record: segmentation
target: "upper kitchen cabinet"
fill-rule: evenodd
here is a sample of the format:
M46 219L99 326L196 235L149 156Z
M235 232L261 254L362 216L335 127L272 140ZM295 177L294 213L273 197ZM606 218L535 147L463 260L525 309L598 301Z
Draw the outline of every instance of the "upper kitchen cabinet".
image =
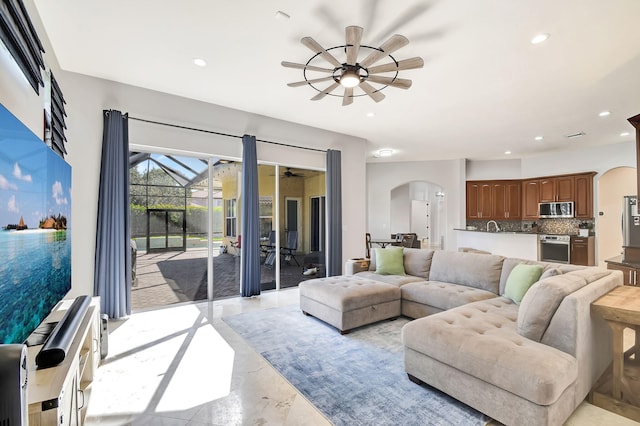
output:
M589 219L594 217L594 211L593 206L594 202L593 191L593 180L596 173L594 171L589 173L581 174L575 176L574 193L574 203L575 217L578 218Z
M575 176L560 176L558 177L540 178L539 202L551 202L570 201L574 201L574 192Z
M492 204L491 193L492 186L490 181L467 181L466 186L466 209L467 219L491 219Z
M540 179L531 179L522 181L522 219L527 220L533 220L538 219L539 215L538 209L538 205L540 197Z
M520 181L496 181L492 183L492 189L491 193L492 199L492 219L501 220L519 220L522 218L521 209L521 185Z

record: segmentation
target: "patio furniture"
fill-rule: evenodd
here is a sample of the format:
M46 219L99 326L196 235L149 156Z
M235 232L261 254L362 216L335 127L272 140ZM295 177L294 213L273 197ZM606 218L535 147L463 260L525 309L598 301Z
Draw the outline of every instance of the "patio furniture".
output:
M286 231L286 246L281 248L280 253L289 264L291 259L293 259L298 267L300 265L296 257L296 253L298 242L298 231Z
M371 235L370 233L366 233L365 235L366 249L366 256L365 256L368 260L370 257L370 251L372 246L370 245L372 244L371 239Z
M239 235L238 234L237 239L235 242L233 241L230 242L231 247L233 247L236 251L236 255L240 255L241 243L241 235Z

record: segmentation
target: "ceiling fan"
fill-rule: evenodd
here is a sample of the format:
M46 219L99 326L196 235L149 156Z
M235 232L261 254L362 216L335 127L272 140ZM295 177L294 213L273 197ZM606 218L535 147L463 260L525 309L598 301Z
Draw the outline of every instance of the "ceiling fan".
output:
M346 44L325 49L311 37L303 37L300 42L315 53L305 64L282 61L281 65L288 68L303 69L304 80L287 84L291 87L309 85L319 92L310 100L320 100L327 95L343 97L342 106L351 105L354 97L367 95L378 103L386 97L381 91L388 86L407 89L411 86L412 80L398 78L398 71L424 67L423 58L417 57L398 61L391 54L409 43L408 39L402 35L394 34L377 48L361 44L363 28L356 26L347 26L345 30ZM318 66L316 59L322 59L334 67ZM324 88L319 88L314 85L326 81L333 81L330 85ZM341 95L331 93L340 86L344 87L344 91ZM373 64L387 57L392 61L378 65ZM313 73L331 74L324 77L312 78ZM382 87L375 88L370 83L382 85ZM335 56L344 57L343 63ZM354 92L356 88L360 89L363 93ZM361 53L363 58L359 60Z
M293 177L304 177L304 175L300 173L296 173L292 171L290 167L287 167L285 171L284 171L282 175L286 178Z

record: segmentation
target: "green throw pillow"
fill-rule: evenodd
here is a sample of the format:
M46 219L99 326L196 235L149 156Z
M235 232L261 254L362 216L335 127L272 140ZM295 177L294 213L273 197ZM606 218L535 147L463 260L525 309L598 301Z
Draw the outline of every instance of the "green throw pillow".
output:
M538 281L543 271L543 267L540 265L517 264L513 269L509 275L505 287L504 296L510 299L517 304L520 304L525 294L532 285Z
M386 249L378 248L375 249L376 266L376 273L384 275L405 275L405 272L403 262L403 247L391 247Z

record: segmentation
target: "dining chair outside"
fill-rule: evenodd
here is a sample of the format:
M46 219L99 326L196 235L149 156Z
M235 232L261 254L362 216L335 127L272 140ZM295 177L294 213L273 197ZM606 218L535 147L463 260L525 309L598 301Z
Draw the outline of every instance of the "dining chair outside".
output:
M366 249L366 258L369 259L370 257L370 251L372 247L371 239L371 235L370 233L366 233L365 235Z
M298 242L298 231L286 231L286 246L281 248L281 254L285 259L289 263L291 258L294 260L297 266L301 266L300 265L296 257L296 253Z

